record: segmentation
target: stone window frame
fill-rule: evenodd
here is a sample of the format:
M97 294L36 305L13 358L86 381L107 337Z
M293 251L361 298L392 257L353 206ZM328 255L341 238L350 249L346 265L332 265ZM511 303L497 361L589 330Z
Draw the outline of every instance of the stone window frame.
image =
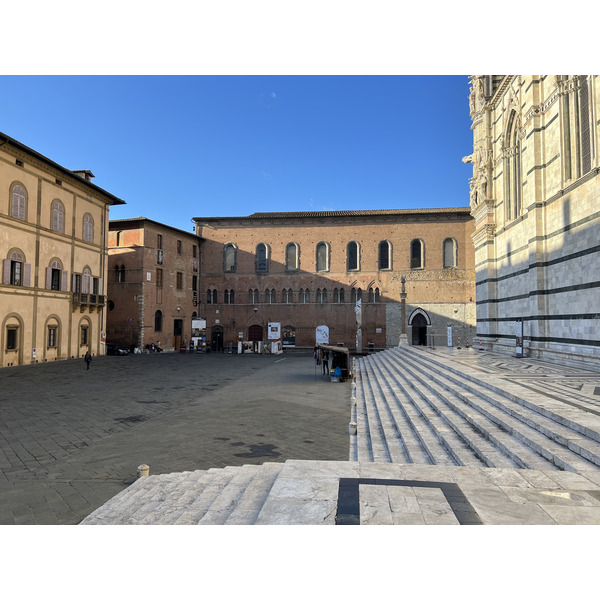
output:
M393 268L392 259L393 261L393 245L389 240L385 239L380 241L378 245L378 254L377 258L378 262L378 270L391 271ZM382 266L382 250L384 243L387 247L387 266Z
M82 223L83 225L82 238L85 242L92 243L94 242L95 225L93 216L89 213L85 213L83 217Z
M269 273L270 253L270 248L268 244L264 242L261 242L256 245L255 252L255 272L258 274L265 274ZM262 255L264 251L264 259Z
M49 261L49 265L46 269L46 274L45 289L56 291L68 291L68 272L63 267L62 261L55 257Z
M55 232L60 233L65 233L65 228L66 212L64 203L60 199L56 198L51 202L51 216L50 229Z
M3 262L2 283L8 285L19 287L31 287L31 264L27 263L25 253L19 248L13 248L7 253L7 257Z
M6 352L19 352L20 330L20 325L16 324L7 324L5 329L6 343L5 348Z
M445 238L442 244L442 251L443 267L444 269L457 268L458 266L458 244L455 238L449 237ZM447 253L448 255L447 246L448 241L452 244L451 255L451 261L447 261Z
M26 186L19 181L14 181L10 187L10 216L16 219L23 221L27 221L28 205L28 194ZM23 193L19 195L19 187Z
M504 138L503 152L504 160L503 172L504 182L504 190L505 222L508 223L515 220L521 216L522 212L522 167L521 156L522 154L520 132L521 126L521 117L513 107L509 112Z
M419 238L414 238L409 245L409 256L410 266L411 270L420 270L425 269L425 243L423 239ZM419 244L419 250L418 265L417 263L415 254L414 250L415 244Z
M361 270L361 247L359 242L355 240L352 240L347 243L346 248L346 270L349 272L357 272ZM355 265L351 267L351 248L354 244L356 254L355 259Z
M315 247L315 272L329 272L330 268L330 263L331 249L329 243L325 241L319 241ZM324 260L326 265L320 265L319 248L324 246L325 252Z
M236 273L237 269L237 253L238 249L236 244L229 242L223 248L223 273ZM232 264L229 269L227 268L228 260L228 254L232 252Z
M177 270L176 275L176 289L179 290L183 290L183 272Z
M298 243L294 242L288 242L285 248L285 271L289 273L299 271L300 267L300 247ZM288 253L291 248L295 249L295 254L292 261L290 261Z

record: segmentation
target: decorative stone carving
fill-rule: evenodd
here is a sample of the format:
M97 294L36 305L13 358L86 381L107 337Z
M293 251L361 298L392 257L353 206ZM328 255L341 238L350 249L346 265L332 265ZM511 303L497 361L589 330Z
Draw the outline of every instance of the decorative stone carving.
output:
M484 84L484 76L478 75L480 76L475 75L470 77L470 84L471 84L469 100L470 110L470 115L473 121L480 114L485 103Z

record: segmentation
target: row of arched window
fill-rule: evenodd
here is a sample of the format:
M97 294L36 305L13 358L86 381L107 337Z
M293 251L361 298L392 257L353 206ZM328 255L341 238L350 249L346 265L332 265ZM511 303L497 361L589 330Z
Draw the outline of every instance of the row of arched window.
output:
M330 257L331 251L330 244L326 242L318 242L315 248L315 272L328 272L330 268ZM425 269L425 243L421 238L410 241L410 269ZM378 245L378 255L377 270L391 270L393 265L393 246L389 240L381 240ZM361 244L356 241L350 241L346 247L346 271L361 271ZM300 246L295 242L291 242L286 245L285 252L285 272L296 272L300 270ZM457 241L453 238L446 238L443 242L443 268L456 268L458 264ZM270 247L265 243L259 243L255 250L255 273L269 273L270 253ZM225 273L235 273L237 269L237 246L232 243L224 245L223 254L223 269Z
M14 183L11 185L10 198L10 216L25 221L27 216L28 193L25 187L19 183ZM56 199L51 202L51 213L49 226L51 230L60 233L65 233L65 206L60 200ZM90 243L94 241L94 221L91 214L87 213L83 216L82 225L82 239Z
M12 249L3 261L2 278L2 284L25 287L31 287L31 263L26 263L25 254L19 249ZM64 269L62 261L57 258L51 258L45 271L45 289L59 291L69 291L68 280L69 282L68 271ZM85 267L81 273L73 273L71 281L71 291L77 293L86 293L99 294L102 287L101 278L93 277L89 267Z
M290 289L283 288L280 294L273 288L267 288L261 295L258 289L248 289L248 304L258 304L262 302L269 304L280 303L289 304L294 303L307 304L313 302L320 304L331 302L336 303L355 302L363 299L363 290L359 288L351 288L348 301L346 298L346 289L337 287L332 290L324 288L318 288L313 292L307 288L302 288L297 291ZM370 287L367 291L366 302L380 302L380 292L378 287ZM219 293L217 289L208 289L206 293L206 304L219 304ZM235 304L235 291L227 288L223 293L222 304Z

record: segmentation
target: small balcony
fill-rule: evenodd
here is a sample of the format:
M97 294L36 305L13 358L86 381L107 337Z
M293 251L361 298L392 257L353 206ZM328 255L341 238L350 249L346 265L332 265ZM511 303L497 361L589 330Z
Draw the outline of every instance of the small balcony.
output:
M81 312L84 312L87 307L91 313L97 308L104 307L106 299L104 295L75 292L73 294L73 308L79 307Z

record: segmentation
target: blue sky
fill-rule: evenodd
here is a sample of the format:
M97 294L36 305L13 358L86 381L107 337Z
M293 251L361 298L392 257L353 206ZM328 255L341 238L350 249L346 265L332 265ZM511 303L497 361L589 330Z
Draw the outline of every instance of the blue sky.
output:
M304 76L44 76L1 76L0 112L3 116L0 130L69 169L90 169L95 176L94 183L126 201L127 205L111 209L111 218L148 217L185 230L192 230L191 217L245 215L258 211L290 211L449 207L468 205L470 167L460 160L472 151L467 76Z

